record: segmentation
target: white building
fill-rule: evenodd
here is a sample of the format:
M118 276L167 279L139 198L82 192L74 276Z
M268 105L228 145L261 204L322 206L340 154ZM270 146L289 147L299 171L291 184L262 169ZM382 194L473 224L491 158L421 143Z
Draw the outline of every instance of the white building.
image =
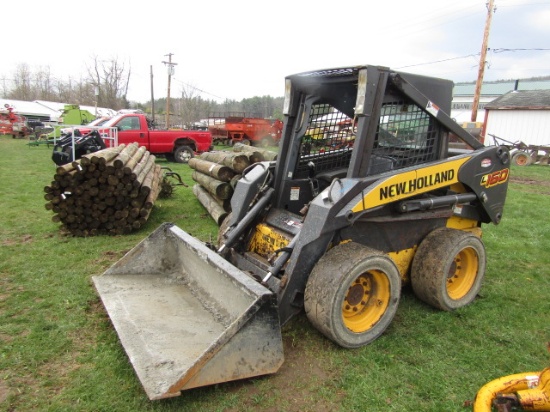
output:
M550 146L550 90L518 90L506 93L485 105L484 134L487 143L492 141L493 135L510 142L522 142L529 145Z
M26 117L27 121L34 122L41 122L47 124L56 124L64 109L67 103L52 102L39 100L31 101L23 101L11 99L0 99L0 107L5 107L6 104L14 108L14 112L18 114ZM80 105L80 109L85 110L93 114L97 117L111 117L115 115L116 111L108 108Z
M483 123L485 119L485 106L501 96L514 90L522 91L537 90L550 90L550 80L519 79L521 80L515 80L483 83L480 94L476 122ZM464 84L458 83L454 85L453 94L453 98L451 110L451 116L455 121L461 125L471 122L472 109L475 91L475 83Z

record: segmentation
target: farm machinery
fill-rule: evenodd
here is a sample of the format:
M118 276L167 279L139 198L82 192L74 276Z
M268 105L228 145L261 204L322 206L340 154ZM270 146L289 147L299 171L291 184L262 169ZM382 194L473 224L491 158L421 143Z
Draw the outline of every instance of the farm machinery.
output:
M550 162L550 145L539 145L527 144L522 141L514 141L514 142L504 139L493 134L487 134L492 137L495 145L506 146L510 151L512 163L521 166L527 166L536 163L543 165L548 165Z
M209 119L209 124L208 128L212 135L215 142L220 143L227 144L231 146L236 143L240 143L248 145L267 146L272 146L277 145L281 137L282 127L282 121L257 117L248 117L243 114L233 114L219 115L212 115Z
M501 412L524 411L550 411L550 366L538 372L528 372L515 374L506 376L493 380L482 387L478 392L473 407L473 412L490 412L494 410Z
M76 129L70 133L61 136L61 138L55 141L52 155L52 159L56 165L60 166L69 163L82 157L83 155L96 152L107 148L107 146L102 138L99 130L92 130L83 136L78 129Z
M4 108L0 108L0 133L4 135L12 135L13 138L19 137L22 138L27 136L31 133L31 129L28 126L25 117L15 113L14 108L9 105L5 103Z
M484 146L449 117L453 89L450 81L391 70L386 67L367 65L310 71L286 77L284 119L277 160L254 163L244 171L231 198L231 212L221 224L216 244L204 243L169 222L160 226L105 272L92 280L149 399L169 398L193 388L277 372L284 361L281 326L303 311L317 330L327 338L343 348L359 348L381 337L395 318L403 284L410 284L416 296L437 310L452 311L472 303L481 288L486 268L486 252L482 237L482 224L498 224L502 218L509 176L510 158L507 147ZM451 133L472 149L450 149L448 140ZM328 131L319 145L312 142L312 129Z

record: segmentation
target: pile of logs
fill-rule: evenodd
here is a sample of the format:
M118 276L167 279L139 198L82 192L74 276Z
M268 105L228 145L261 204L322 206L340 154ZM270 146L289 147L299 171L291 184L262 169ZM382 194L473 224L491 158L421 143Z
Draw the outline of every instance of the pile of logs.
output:
M155 156L136 143L132 143L87 154L77 160L57 168L52 183L44 188L47 210L53 210L52 221L62 223L62 228L77 236L92 236L102 234L126 234L138 229L146 223L161 189L162 172L160 166L155 163Z
M245 169L256 162L276 160L277 153L240 144L236 144L233 148L233 152L229 151L207 152L202 154L198 157L190 159L189 166L193 169L192 178L196 183L193 187L193 193L219 226L231 210L230 200L237 182Z

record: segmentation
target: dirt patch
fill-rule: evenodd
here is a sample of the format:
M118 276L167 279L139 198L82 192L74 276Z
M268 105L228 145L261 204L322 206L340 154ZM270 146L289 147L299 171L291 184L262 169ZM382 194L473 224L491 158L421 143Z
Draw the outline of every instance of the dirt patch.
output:
M10 393L10 392L9 388L5 380L1 379L3 380L0 380L0 404L6 401Z
M30 243L34 240L33 239L32 235L28 234L24 234L26 235L21 235L20 238L10 239L6 239L2 241L1 245L4 246L13 246L19 244L26 244Z
M93 261L94 266L101 267L108 267L110 266L124 256L129 250L118 251L120 252L110 251L106 251L101 254L99 258Z
M236 408L227 410L233 412L248 410L259 410L270 412L286 411L291 412L328 412L340 410L342 400L346 394L335 383L340 381L340 377L345 366L334 361L336 353L340 350L327 339L318 334L308 323L304 314L303 318L297 319L290 333L283 333L283 341L285 360L279 371L275 374L255 379L245 380L230 384L229 390L244 395L244 401Z
M510 176L510 183L515 184L521 185L521 190L524 192L529 193L546 195L550 195L550 180L540 180L529 178L517 176Z
M510 178L510 182L515 183L530 185L534 185L541 186L550 187L550 181L540 180L536 180L522 177L512 176Z
M13 341L13 336L11 335L5 334L7 333L1 333L0 331L0 343L9 343Z

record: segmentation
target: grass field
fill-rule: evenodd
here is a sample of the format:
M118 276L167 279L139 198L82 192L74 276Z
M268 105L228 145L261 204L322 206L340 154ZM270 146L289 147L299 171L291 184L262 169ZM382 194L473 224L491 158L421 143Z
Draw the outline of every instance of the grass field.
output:
M302 314L283 327L285 362L278 374L187 391L177 398L152 402L148 400L133 370L92 284L90 276L100 274L163 222L170 221L203 241L215 240L218 228L192 194L189 166L157 161L180 173L189 187L178 187L171 198L158 200L146 226L131 235L78 238L64 235L45 207L43 188L51 182L55 170L50 147L28 147L25 140L0 137L0 410L5 411L419 411L467 411L479 388L491 379L519 372L540 370L549 365L550 355L546 348L550 335L550 220L548 216L550 193L550 167L536 165L512 169L508 198L502 223L485 227L484 238L489 260L484 286L474 304L452 313L439 312L418 301L406 287L396 317L384 335L368 346L357 350L344 350L334 345L315 330Z

